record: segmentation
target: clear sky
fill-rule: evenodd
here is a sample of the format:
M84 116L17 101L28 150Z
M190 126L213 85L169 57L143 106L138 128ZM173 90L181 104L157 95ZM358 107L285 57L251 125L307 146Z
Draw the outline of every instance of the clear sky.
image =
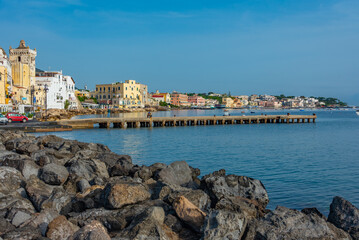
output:
M92 90L96 83L108 83L134 79L149 86L149 90L195 92L205 92L212 91L222 93L231 91L232 95L258 93L315 96L331 96L338 97L352 104L359 104L359 0L353 0L249 0L243 1L221 0L116 0L110 1L86 0L0 0L0 46L7 50L9 46L17 47L21 39L25 40L26 44L38 50L37 67L46 70L63 70L64 74L73 76L78 87L86 85Z

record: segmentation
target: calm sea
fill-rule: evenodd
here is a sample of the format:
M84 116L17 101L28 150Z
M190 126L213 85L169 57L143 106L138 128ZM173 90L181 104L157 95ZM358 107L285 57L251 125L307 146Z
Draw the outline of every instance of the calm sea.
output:
M310 207L316 207L327 215L329 211L329 206L333 197L337 195L344 197L359 208L359 118L353 110L343 111L325 111L315 110L318 117L316 124L262 124L240 125L179 127L130 129L102 129L80 130L69 132L54 133L61 137L87 142L93 142L105 144L113 151L119 154L127 154L131 156L135 164L151 165L156 162L170 163L179 160L186 160L190 165L201 169L202 175L224 168L229 173L248 176L262 180L268 192L270 200L268 208L273 209L278 205L299 209ZM157 112L152 116L224 115L222 110L189 110L185 111ZM142 116L147 113L124 114L112 115L129 117ZM253 114L278 114L289 112L259 111ZM313 114L309 111L294 111L290 114ZM243 115L240 110L232 110L230 115ZM90 116L80 116L76 118L85 118ZM46 134L40 132L37 136ZM253 115L247 111L246 115Z

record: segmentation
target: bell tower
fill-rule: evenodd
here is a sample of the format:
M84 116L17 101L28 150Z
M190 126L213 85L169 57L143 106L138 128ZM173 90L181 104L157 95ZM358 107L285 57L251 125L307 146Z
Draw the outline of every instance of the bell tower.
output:
M29 46L26 46L25 41L21 39L19 46L14 49L10 47L9 50L9 59L11 63L12 69L13 86L19 90L15 94L17 95L16 98L20 103L27 104L31 104L30 93L30 87L35 85L35 78L36 68L35 59L37 55L36 49L32 50Z

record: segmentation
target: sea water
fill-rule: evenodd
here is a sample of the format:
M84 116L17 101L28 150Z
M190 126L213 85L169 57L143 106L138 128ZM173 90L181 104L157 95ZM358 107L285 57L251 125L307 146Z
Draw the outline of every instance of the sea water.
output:
M75 130L71 132L39 133L34 135L55 134L61 137L86 142L93 142L105 144L115 153L131 155L134 164L143 165L150 165L157 162L169 164L174 161L185 160L188 164L201 170L201 176L220 169L225 169L227 173L247 176L261 180L268 191L270 202L267 207L272 210L278 205L296 209L300 209L308 207L317 207L323 214L328 214L331 201L334 196L342 196L359 208L359 118L354 111L324 111L320 110L310 111L255 111L255 113L245 112L241 110L229 110L230 115L283 114L289 113L301 115L317 113L317 123L226 125L178 127L127 129L101 129ZM182 110L178 111L156 112L152 116L188 116L199 115L204 116L223 115L223 110ZM146 112L94 116L79 116L75 118L102 117L134 117L145 116Z

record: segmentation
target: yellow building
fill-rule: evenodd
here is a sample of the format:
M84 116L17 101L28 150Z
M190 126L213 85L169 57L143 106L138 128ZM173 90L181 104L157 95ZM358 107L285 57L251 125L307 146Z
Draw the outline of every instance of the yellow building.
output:
M226 105L227 108L232 108L234 103L234 100L232 98L228 97L224 98L222 98L222 104Z
M11 98L12 90L11 88L12 84L12 80L11 63L10 63L6 53L0 46L0 105L11 105Z
M75 96L78 97L85 97L90 98L90 92L86 90L75 90Z
M36 49L32 50L30 47L25 45L25 41L21 39L19 47L14 49L10 47L9 50L9 56L11 64L12 70L13 87L14 93L13 98L16 102L16 104L32 104L31 95L31 91L30 86L35 86L35 74L36 70L35 65L35 59L37 54Z
M147 85L137 83L135 80L127 80L123 83L103 84L96 85L96 90L91 93L91 97L96 98L100 104L106 104L121 107L144 107L147 101Z

